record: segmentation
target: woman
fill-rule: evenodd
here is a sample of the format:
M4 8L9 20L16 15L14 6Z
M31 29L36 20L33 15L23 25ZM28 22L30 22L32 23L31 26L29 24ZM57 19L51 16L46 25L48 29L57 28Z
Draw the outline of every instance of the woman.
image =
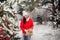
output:
M23 12L23 19L21 20L20 27L22 31L24 39L25 40L30 40L32 34L33 28L33 22L28 13L30 12L24 11Z

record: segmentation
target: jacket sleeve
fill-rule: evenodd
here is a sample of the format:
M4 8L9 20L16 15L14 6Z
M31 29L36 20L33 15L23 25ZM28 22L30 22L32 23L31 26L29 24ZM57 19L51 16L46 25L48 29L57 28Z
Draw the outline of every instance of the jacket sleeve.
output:
M23 33L26 33L24 27L23 19L20 24L20 29L21 29Z
M30 23L30 27L32 30L34 26L33 21L31 18Z
M24 27L23 21L21 21L20 24L20 29L23 31L24 30L23 25Z

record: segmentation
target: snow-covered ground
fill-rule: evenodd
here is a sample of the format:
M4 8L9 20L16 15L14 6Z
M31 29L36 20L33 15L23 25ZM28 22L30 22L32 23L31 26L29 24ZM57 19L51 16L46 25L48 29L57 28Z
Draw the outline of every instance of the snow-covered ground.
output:
M46 25L35 25L34 29L34 33L31 40L52 40L53 39L52 35L53 37L54 33L51 28L50 26Z
M31 40L60 40L60 38L58 38L60 34L58 34L58 30L60 30L60 29L57 29L57 30L56 29L55 30L54 29L52 29L52 26L49 26L49 25L37 25L35 24L35 26L34 26L34 33L32 37ZM60 32L60 31L59 31ZM58 39L57 39L58 38Z
M59 36L60 38L60 30L59 32L60 29L52 29L52 26L46 25L36 25L36 23L34 23L34 27L33 34L31 38L31 40L60 40Z

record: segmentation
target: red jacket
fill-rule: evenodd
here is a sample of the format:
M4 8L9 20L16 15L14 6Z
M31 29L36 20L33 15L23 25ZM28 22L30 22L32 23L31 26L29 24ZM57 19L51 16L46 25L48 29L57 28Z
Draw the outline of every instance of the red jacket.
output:
M26 33L25 30L32 29L33 29L33 22L31 18L30 17L28 21L26 21L25 25L23 21L25 20L21 20L20 27L20 28L22 31L24 35Z

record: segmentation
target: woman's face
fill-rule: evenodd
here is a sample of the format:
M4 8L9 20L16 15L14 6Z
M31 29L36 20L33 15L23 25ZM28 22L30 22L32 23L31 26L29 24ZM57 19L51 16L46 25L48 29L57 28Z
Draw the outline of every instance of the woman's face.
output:
M23 16L27 19L29 16L27 15Z

